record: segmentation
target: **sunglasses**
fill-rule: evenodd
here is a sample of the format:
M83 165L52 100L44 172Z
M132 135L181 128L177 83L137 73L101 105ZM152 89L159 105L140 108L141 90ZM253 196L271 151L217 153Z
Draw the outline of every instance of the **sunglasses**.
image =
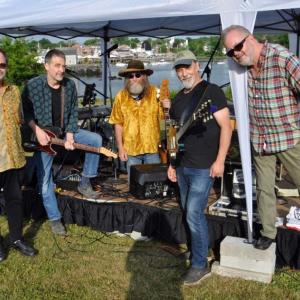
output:
M130 73L126 75L128 76L125 76L130 79L133 79L134 77L139 78L143 75L142 73L138 72L134 73Z
M245 42L249 35L245 37L242 41L237 44L231 49L226 52L226 56L231 57L235 56L234 55L234 52L237 52L242 50Z
M7 65L6 63L0 63L0 69L6 69Z

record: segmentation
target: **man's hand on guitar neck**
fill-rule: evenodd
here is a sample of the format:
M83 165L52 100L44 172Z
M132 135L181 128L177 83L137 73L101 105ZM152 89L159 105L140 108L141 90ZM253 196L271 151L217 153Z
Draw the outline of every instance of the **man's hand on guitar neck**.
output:
M69 132L67 132L66 135L66 139L64 145L65 149L68 150L73 150L75 149L74 144L74 134Z
M160 102L163 108L168 109L170 109L171 103L170 99L163 99L165 100L160 100Z

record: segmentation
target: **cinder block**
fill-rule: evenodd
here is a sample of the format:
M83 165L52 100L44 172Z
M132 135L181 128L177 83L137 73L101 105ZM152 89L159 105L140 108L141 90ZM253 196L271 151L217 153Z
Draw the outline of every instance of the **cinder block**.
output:
M249 280L256 281L264 283L271 283L273 274L269 274L254 272L226 267L219 266L219 262L214 262L212 266L211 273L226 277L236 278L240 278L245 280Z
M216 264L213 268L217 274L232 277L239 277L244 279L253 280L264 282L271 282L275 269L276 254L275 253L276 244L274 242L267 250L259 250L254 248L252 244L244 243L246 239L228 236L222 241L220 252L221 257L220 262L220 266Z

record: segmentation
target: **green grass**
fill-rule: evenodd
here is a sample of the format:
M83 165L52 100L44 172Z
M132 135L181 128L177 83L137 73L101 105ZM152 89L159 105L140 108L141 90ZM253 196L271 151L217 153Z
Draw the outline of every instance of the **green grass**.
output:
M109 235L83 227L68 225L69 236L65 238L53 236L46 221L38 223L30 222L26 224L24 231L26 239L33 243L39 251L39 256L32 258L24 257L14 250L10 250L8 259L0 264L0 299L160 299L300 299L300 272L286 269L276 272L272 284L265 284L242 280L225 278L214 275L204 281L201 285L194 287L182 287L179 280L186 269L186 263L161 249L161 243L156 241L144 242L137 242L127 237L120 237ZM2 235L7 236L7 223L5 217L0 217L0 223Z

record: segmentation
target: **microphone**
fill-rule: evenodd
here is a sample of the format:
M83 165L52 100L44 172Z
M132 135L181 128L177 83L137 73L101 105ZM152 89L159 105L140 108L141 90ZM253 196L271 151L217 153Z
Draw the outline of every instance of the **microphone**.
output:
M106 52L107 53L108 53L118 48L118 44L114 44L114 45L107 49Z
M99 55L99 56L108 55L106 56L110 57L110 52L118 48L118 44L115 44L109 48L104 52Z
M65 72L68 74L78 74L78 73L68 68L65 68Z

